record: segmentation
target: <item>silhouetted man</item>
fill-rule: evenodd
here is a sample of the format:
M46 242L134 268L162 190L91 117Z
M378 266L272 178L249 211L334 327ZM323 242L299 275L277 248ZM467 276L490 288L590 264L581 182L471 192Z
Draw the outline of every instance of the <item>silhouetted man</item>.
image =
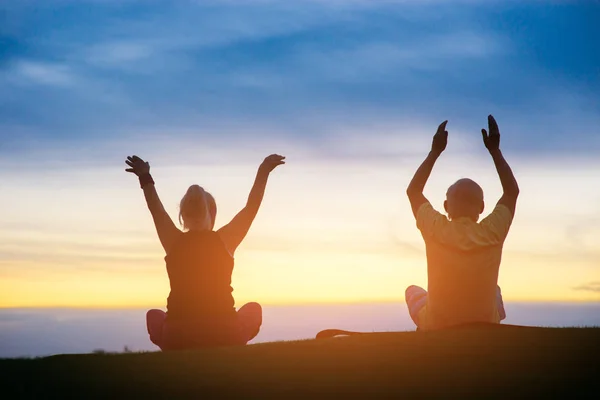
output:
M418 329L425 330L437 329L466 323L481 322L498 323L506 317L501 294L497 281L503 246L514 216L519 190L515 177L500 150L500 133L496 122L491 114L488 118L489 132L482 128L483 141L494 161L504 192L491 214L479 222L479 218L484 209L483 189L471 179L460 179L448 189L444 206L447 216L437 212L423 194L423 190L437 159L446 148L448 133L445 129L447 121L442 122L434 136L431 151L414 176L407 190L412 209L426 246L428 277L428 291L414 285L407 288L405 295L410 314Z

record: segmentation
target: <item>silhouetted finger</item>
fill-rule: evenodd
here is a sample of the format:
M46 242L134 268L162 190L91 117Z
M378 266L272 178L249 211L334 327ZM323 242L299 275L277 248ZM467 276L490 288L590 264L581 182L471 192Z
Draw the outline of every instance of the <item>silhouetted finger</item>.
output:
M134 167L134 163L128 160L127 159L126 163L128 166L133 167Z
M437 129L436 134L439 134L445 131L446 125L448 121L449 120L445 120L439 125Z
M481 131L484 142L486 142L488 138L488 134L486 130L485 129L481 129Z
M490 131L491 134L493 132L498 134L499 130L497 123L492 115L490 114L488 117L488 123Z
M127 172L134 173L134 169L132 168L129 168L124 170Z

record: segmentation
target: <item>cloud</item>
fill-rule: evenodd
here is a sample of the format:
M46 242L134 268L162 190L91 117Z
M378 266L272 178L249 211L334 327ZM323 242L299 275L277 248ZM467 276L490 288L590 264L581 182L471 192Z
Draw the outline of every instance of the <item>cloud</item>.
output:
M453 64L477 60L485 60L506 51L507 45L499 38L479 32L472 31L448 32L437 34L420 35L411 40L383 41L377 38L347 45L339 45L331 48L326 46L316 47L311 44L300 44L297 51L289 62L290 67L279 71L278 83L285 79L285 86L290 87L299 86L312 81L332 83L333 82L347 82L363 84L367 82L402 78L422 80L418 75L423 72L439 72L443 74ZM273 80L274 68L268 68L264 75L264 80ZM290 75L290 68L294 72Z
M419 279L416 270L424 265L423 246L403 190L427 151L436 125L449 118L450 144L427 186L427 196L440 207L447 185L460 176L471 176L484 186L488 209L502 189L479 136L488 113L494 113L500 124L503 147L522 188L517 217L504 253L514 262L515 275L553 270L565 291L588 279L590 268L598 265L597 232L589 226L598 215L599 191L591 183L600 170L596 155L600 144L593 127L600 126L598 76L584 74L596 67L592 53L568 25L583 25L569 10L528 3L524 7L484 1L431 2L405 1L350 1L116 2L63 0L50 2L1 2L6 22L0 28L0 180L3 186L0 209L8 210L2 218L0 258L4 275L35 273L49 265L63 277L75 270L100 274L132 261L138 274L161 263L162 252L134 177L124 174L123 157L136 153L150 160L166 208L173 213L182 191L189 183L200 182L216 195L219 206L218 224L224 222L243 206L258 164L270 151L287 154L289 163L274 175L265 202L241 257L252 266L251 276L274 276L282 270L279 258L268 254L290 252L286 259L299 274L330 273L333 284L339 282L339 270L354 274L362 286L362 268L389 268L390 279ZM549 31L560 36L560 40L546 40ZM568 284L561 268L570 266ZM564 296L592 296L581 291ZM149 254L156 249L156 264Z
M600 281L594 281L583 285L575 287L574 290L581 291L585 291L596 292L600 293Z
M89 63L101 66L107 66L118 67L131 62L138 62L147 59L152 56L153 52L152 46L142 41L117 41L113 42L108 42L94 45L88 50L86 59Z
M36 32L19 29L29 21L31 3L10 2L6 8L12 22L4 36L10 39L10 73L0 70L0 129L10 142L29 147L25 137L42 147L49 141L93 143L152 129L167 132L176 139L180 132L196 130L205 137L209 132L236 137L263 135L256 131L266 127L280 137L294 136L310 146L356 125L373 125L373 130L351 139L358 143L399 120L429 121L433 124L448 117L454 130L478 132L488 112L495 112L501 121L507 149L532 153L553 152L594 153L600 144L588 127L600 124L595 82L565 75L531 58L540 43L520 40L510 21L499 26L490 14L514 16L515 11L501 3L463 2L423 6L414 1L333 3L314 1L288 2L186 2L175 6L170 2L85 3L65 1L36 7ZM548 28L531 13L517 19L532 22L528 30L539 37ZM30 85L6 84L11 79ZM490 19L484 26L477 21Z
M64 87L72 85L74 81L74 77L72 72L68 66L60 64L56 64L32 61L22 60L15 63L12 68L12 72L21 80L28 83L60 87Z

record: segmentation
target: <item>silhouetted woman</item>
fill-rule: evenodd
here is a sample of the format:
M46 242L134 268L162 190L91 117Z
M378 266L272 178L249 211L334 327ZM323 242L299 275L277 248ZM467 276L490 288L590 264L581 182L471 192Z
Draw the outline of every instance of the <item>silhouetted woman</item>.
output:
M274 168L285 163L284 157L274 154L266 157L259 168L246 205L229 223L218 230L213 231L216 214L216 204L213 196L197 185L190 186L180 203L179 221L184 231L177 228L163 207L151 176L149 163L136 156L127 157L126 164L130 167L125 170L137 175L149 209L153 218L159 239L166 253L165 261L170 283L170 293L167 300L167 312L155 309L146 312L147 326L151 341L163 350L175 350L211 346L245 344L258 334L262 321L262 309L258 303L248 303L236 311L232 294L231 280L235 251L248 232L261 204L269 175Z

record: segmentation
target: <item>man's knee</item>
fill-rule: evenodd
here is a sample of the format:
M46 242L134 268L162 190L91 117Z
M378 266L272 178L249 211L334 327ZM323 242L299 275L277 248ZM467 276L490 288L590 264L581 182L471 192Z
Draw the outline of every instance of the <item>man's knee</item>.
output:
M418 286L414 285L409 285L405 290L405 297L407 297L416 289L414 288L418 288Z
M420 287L415 285L410 285L412 286L407 287L405 291L405 299L408 303L413 297L417 296L419 297L428 294L426 290Z

